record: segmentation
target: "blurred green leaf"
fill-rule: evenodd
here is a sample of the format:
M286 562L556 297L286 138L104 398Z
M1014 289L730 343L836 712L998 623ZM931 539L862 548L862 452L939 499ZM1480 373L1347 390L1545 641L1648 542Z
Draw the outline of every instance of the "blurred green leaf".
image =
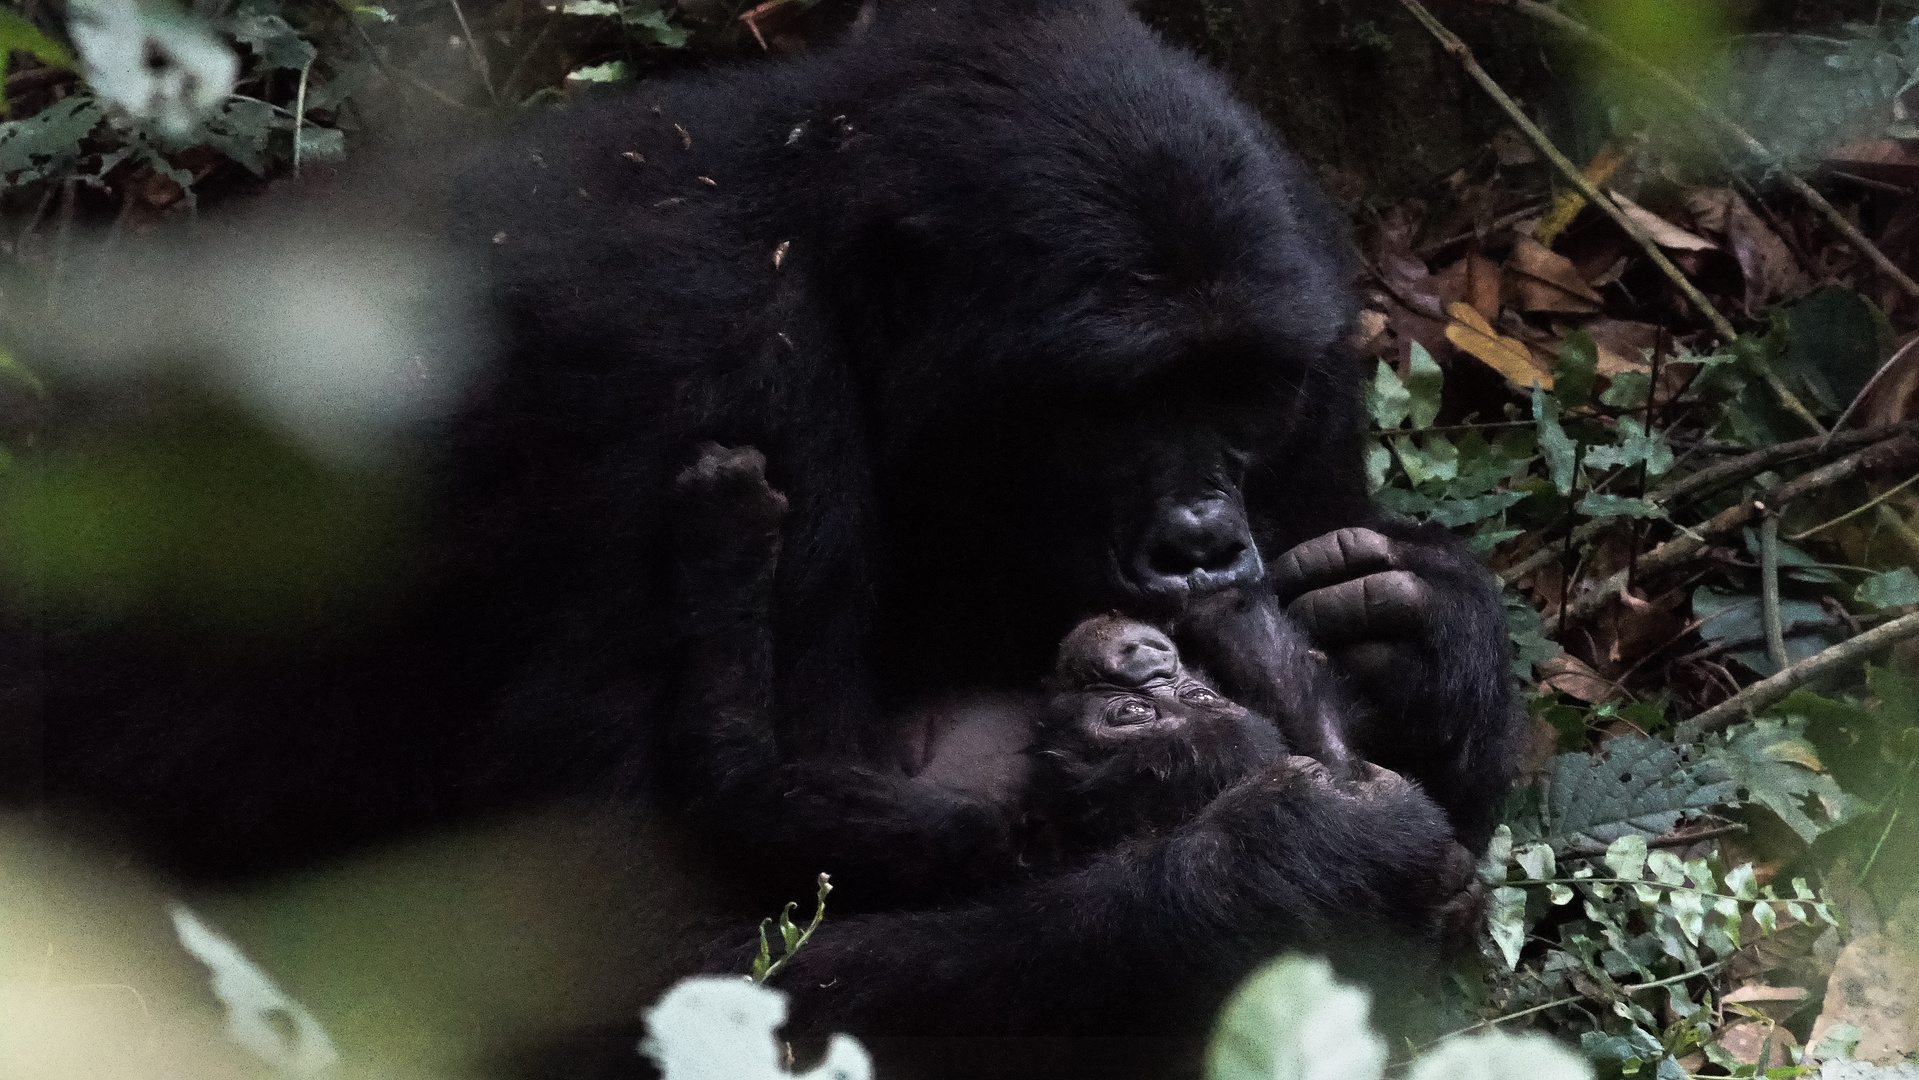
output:
M1207 1052L1206 1080L1378 1080L1383 1075L1388 1049L1368 1024L1369 1000L1365 991L1336 982L1326 961L1289 955L1263 967L1235 992L1223 1011Z
M1854 600L1878 610L1902 605L1919 604L1919 574L1915 574L1912 568L1903 566L1892 570L1876 574L1866 579L1855 589Z
M1375 425L1384 430L1397 429L1412 412L1412 396L1391 366L1381 359L1377 362L1373 380L1364 386L1365 406Z
M1416 341L1411 343L1409 351L1410 361L1405 387L1411 398L1410 416L1415 430L1431 427L1440 412L1443 394L1444 373L1425 348Z
M1598 359L1597 345L1589 333L1582 329L1568 334L1554 364L1554 383L1552 394L1563 409L1577 409L1588 404L1595 379Z

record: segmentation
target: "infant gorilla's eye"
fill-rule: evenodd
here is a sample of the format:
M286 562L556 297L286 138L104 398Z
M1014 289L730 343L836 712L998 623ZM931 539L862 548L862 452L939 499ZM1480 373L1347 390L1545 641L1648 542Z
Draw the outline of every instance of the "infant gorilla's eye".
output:
M1130 725L1148 722L1157 719L1157 710L1148 702L1135 698L1123 698L1114 702L1107 711L1107 720L1114 725Z
M1205 686L1195 684L1181 689L1177 694L1181 699L1188 702L1207 705L1217 703L1220 699L1217 694Z

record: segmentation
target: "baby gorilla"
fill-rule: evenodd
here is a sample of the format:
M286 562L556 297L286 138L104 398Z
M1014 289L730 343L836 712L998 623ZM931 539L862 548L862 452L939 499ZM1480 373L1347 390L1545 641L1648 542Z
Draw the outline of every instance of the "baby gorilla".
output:
M1286 757L1288 746L1273 723L1222 696L1183 665L1173 641L1157 628L1116 613L1082 621L1062 642L1045 710L1035 719L1036 769L1028 801L1033 817L1058 831L1058 839L1069 848L1100 848L1125 838L1176 827L1194 817L1227 786Z

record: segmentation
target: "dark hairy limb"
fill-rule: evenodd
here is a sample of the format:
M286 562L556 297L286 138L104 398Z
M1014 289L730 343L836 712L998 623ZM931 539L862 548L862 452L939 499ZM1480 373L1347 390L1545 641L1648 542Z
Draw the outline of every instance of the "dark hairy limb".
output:
M1007 873L1014 860L1006 822L998 808L975 796L918 780L879 764L829 757L783 760L773 726L773 649L768 618L786 500L766 483L764 457L752 447L731 449L708 443L677 479L674 521L675 603L681 628L678 651L682 666L679 700L666 738L680 773L670 778L696 819L730 838L744 841L774 862L773 874L831 872L849 885L845 894L855 906L918 901L961 882L991 881Z
M1274 595L1266 589L1254 588L1218 594L1193 604L1174 628L1183 645L1229 697L1274 721L1294 753L1321 761L1335 778L1352 778L1361 772L1361 763L1349 745L1347 733L1365 707L1342 687L1325 654L1314 648L1299 625L1281 609Z
M1489 838L1498 803L1512 783L1518 714L1514 701L1502 609L1488 573L1443 529L1387 520L1369 528L1341 528L1300 544L1274 559L1270 576L1278 599L1316 644L1325 650L1349 687L1372 707L1349 732L1356 753L1418 780L1451 817L1461 841L1477 851Z
M803 1035L843 1029L865 1038L995 1035L1174 1036L1202 1034L1226 993L1257 964L1287 947L1356 954L1410 938L1429 945L1441 934L1448 903L1469 892L1473 860L1451 840L1442 814L1412 783L1374 767L1357 783L1333 781L1316 762L1293 756L1226 790L1191 822L1171 832L1115 847L1073 872L1031 882L980 905L829 920L778 983L796 998L795 1030ZM914 972L914 994L897 994L896 972Z

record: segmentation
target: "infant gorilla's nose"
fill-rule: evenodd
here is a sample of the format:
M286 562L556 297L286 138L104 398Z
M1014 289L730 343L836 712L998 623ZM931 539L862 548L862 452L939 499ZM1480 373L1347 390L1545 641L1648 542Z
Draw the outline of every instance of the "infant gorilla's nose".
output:
M1057 666L1059 675L1076 688L1097 684L1138 687L1152 681L1172 679L1180 672L1177 648L1167 636L1151 626L1117 614L1093 617L1081 623L1063 640Z
M1162 501L1142 537L1130 568L1137 584L1148 592L1183 599L1254 583L1264 572L1243 508L1236 499L1216 492L1195 499Z
M1171 641L1163 634L1149 626L1136 624L1115 636L1105 653L1098 658L1109 682L1124 686L1141 686L1150 681L1170 679L1177 674L1179 665L1177 652Z

